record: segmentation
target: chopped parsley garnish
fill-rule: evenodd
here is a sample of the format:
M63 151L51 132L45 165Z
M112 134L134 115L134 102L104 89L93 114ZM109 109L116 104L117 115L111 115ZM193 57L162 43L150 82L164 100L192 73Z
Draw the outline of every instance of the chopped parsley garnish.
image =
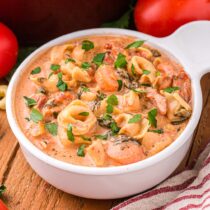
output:
M57 134L58 127L57 123L47 123L46 122L45 127L49 133L53 135L54 136L58 135Z
M89 116L89 112L83 112L79 113L79 115L84 116Z
M77 151L77 155L81 157L84 157L85 155L84 148L85 150L85 144L84 144L80 145L80 146Z
M101 91L97 91L97 100L101 101L102 100L105 98L106 98L106 94L102 93Z
M94 43L88 40L83 40L82 43L82 49L85 49L83 50L88 51L94 48Z
M160 134L164 133L163 129L157 129L155 130L148 130L148 132L152 132Z
M30 118L33 122L38 123L38 122L43 120L43 115L36 109L32 108L30 115Z
M91 141L91 138L83 136L81 136L82 139L86 141Z
M111 130L113 135L115 135L119 132L120 128L117 126L116 122L112 122L110 126Z
M72 141L73 143L74 141L74 136L72 130L72 125L70 124L68 124L67 129L67 134L68 140Z
M132 64L131 68L131 72L133 76L136 76L135 68L133 64Z
M35 100L32 98L26 97L28 96L23 96L24 100L25 100L25 104L29 107L31 107L37 104L36 100Z
M156 71L155 74L156 77L161 76L161 72L160 71Z
M67 58L65 61L65 64L69 63L70 62L71 62L75 63L76 61L75 60L71 58Z
M140 121L142 116L140 115L142 114L138 114L134 115L131 119L129 119L128 123L136 123Z
M63 91L63 92L67 90L68 86L67 85L62 79L62 74L60 71L58 74L58 82L56 86L57 86L59 90Z
M85 86L81 86L82 91L85 92L89 92L91 90L89 88Z
M131 89L133 92L138 93L147 93L147 91L146 90L136 89Z
M79 92L77 93L78 99L80 99L82 94L84 93L82 92L90 92L90 89L87 87L83 85L82 87L81 85Z
M106 112L110 114L113 113L113 106L110 104L109 103L106 107Z
M164 91L165 92L171 93L175 91L181 89L178 87L167 87L169 88L165 88Z
M108 136L108 134L98 134L94 136L97 138L103 140L107 140Z
M100 66L103 62L105 55L105 53L100 53L98 54L94 57L92 62L94 63L98 66Z
M151 84L143 83L139 84L142 86L151 87Z
M118 90L119 92L122 88L123 83L122 80L117 80L118 84Z
M37 74L41 72L41 68L39 67L37 67L31 71L31 73L32 75Z
M151 73L151 72L147 70L144 70L142 71L144 75L147 75Z
M91 64L87 62L83 62L81 66L83 70L84 69L88 69L91 65Z
M0 198L2 195L6 190L6 186L4 185L0 185Z
M56 64L51 64L50 68L52 71L56 71L60 69L60 65Z
M121 53L119 53L116 60L114 64L115 68L122 68L126 67L127 63L126 58L126 56Z
M119 105L118 104L118 100L116 96L117 95L111 94L113 95L108 96L107 101L106 99L107 103L106 112L108 113L112 113L113 111L113 106Z
M143 40L139 40L137 41L136 41L126 46L125 49L136 48L137 48L143 45L145 41Z
M155 108L151 110L148 112L148 119L151 125L155 127L157 127L157 122L156 118L157 114L157 109Z
M55 73L53 72L52 72L48 75L48 79Z

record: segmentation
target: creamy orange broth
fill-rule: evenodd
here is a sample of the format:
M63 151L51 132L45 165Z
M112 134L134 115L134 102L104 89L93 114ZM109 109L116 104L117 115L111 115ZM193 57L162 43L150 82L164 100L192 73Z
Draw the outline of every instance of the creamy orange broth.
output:
M16 91L16 115L21 129L34 145L49 155L57 159L74 164L90 166L111 166L124 165L142 160L157 153L172 143L180 134L186 126L191 114L191 82L182 67L162 52L153 48L146 43L140 46L141 42L137 42L132 47L124 48L137 40L130 36L109 36L91 36L73 40L48 50L31 63L23 75ZM101 63L94 62L94 57L99 53L105 53ZM32 104L29 108L26 103L30 103L32 98ZM46 127L53 124L53 130ZM88 40L85 47L83 40ZM35 69L36 74L30 74ZM35 109L35 116L31 114ZM105 98L101 97L105 93ZM24 96L29 97L24 100Z

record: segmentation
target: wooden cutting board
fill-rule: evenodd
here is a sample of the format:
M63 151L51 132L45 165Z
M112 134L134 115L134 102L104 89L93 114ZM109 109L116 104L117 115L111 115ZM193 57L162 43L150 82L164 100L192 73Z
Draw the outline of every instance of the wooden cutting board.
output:
M13 134L10 128L4 111L0 111L0 182L6 185L7 189L3 197L3 199L10 210L107 210L124 199L106 200L94 200L82 198L62 192L44 181L33 171L25 160L16 139ZM191 167L195 161L200 152L210 140L210 73L202 78L203 102L203 109L200 121L194 135L194 141L189 152L175 173L176 173L182 170L186 167Z

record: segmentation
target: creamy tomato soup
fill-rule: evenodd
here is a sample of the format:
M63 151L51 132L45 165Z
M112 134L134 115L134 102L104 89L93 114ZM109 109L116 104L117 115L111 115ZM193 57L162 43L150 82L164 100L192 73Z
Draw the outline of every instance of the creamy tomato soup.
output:
M191 115L191 83L189 78L182 67L162 52L149 45L145 42L132 37L124 36L92 36L80 38L54 47L48 50L31 63L23 75L16 91L16 115L21 129L34 145L44 152L53 157L66 162L79 165L102 167L124 165L143 160L159 152L171 144L180 134L186 126Z

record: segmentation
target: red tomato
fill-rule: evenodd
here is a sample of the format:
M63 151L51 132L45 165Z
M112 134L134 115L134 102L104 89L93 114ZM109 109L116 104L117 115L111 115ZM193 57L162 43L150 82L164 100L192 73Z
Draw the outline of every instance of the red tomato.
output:
M188 22L196 20L210 20L210 0L138 0L138 1L135 7L134 14L135 25L139 31L155 36L160 37L169 35L182 25Z
M18 45L17 40L15 36L11 30L7 27L4 24L0 23L0 78L8 74L16 62L18 50Z
M1 198L0 201L0 210L8 210L4 203L1 201Z

